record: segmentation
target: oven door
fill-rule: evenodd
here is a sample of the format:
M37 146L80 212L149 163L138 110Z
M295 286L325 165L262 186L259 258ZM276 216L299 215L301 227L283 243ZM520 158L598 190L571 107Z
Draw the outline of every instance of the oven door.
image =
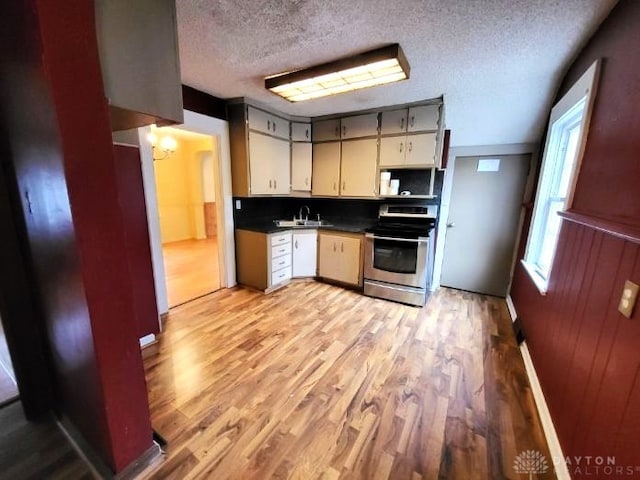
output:
M410 238L398 238L367 233L365 239L364 278L413 287L426 288L427 267L428 237Z

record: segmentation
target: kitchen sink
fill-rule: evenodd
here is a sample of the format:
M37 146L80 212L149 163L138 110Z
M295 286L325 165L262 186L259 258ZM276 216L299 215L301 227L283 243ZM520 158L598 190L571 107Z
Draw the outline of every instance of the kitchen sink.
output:
M310 227L333 226L325 220L310 220L296 219L294 220L273 220L277 227L282 227L299 228Z

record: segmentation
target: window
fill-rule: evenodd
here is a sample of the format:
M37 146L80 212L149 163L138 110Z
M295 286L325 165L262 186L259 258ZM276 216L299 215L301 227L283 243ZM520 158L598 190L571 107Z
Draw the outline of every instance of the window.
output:
M589 123L589 118L593 103L599 65L597 60L554 107L551 112L540 177L527 247L523 264L542 294L546 293L560 230L561 219L557 213L570 208Z

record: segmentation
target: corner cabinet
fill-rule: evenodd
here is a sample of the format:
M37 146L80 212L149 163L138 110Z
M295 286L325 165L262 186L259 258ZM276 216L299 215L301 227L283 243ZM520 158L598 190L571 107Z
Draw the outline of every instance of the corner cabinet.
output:
M318 235L318 276L322 278L339 282L343 284L355 286L362 286L362 268L363 262L362 235L357 234L337 233L328 233L321 231Z
M263 291L270 291L286 284L292 278L292 233L288 231L270 234L261 233L247 230L237 229L235 233L236 247L236 262L238 283Z
M290 122L280 117L244 104L233 104L228 106L229 120L233 195L245 197L256 195L286 195L290 193L291 179Z

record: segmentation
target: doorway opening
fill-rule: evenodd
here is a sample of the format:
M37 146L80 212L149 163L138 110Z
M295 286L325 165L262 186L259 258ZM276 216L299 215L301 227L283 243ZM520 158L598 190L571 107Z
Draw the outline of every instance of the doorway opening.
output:
M1 320L0 318L0 407L1 407L15 400L19 396L14 372Z
M217 137L193 132L180 128L167 127L155 128L151 130L154 141L153 155L154 159L154 170L168 306L173 307L221 289L217 210L216 200L219 181L216 169Z

